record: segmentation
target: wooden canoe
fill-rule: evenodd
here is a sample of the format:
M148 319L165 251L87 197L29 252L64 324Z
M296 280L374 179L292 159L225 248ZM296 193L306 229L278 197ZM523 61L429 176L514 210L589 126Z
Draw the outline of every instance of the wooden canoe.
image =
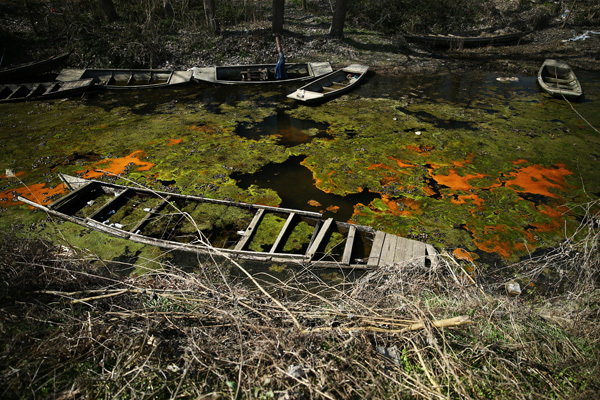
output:
M309 103L323 102L346 92L357 86L367 73L369 67L364 65L353 64L324 76L300 88L286 97L302 102Z
M443 35L403 35L407 42L424 44L436 47L456 48L469 47L497 46L513 44L517 42L533 31L525 31L519 32L498 35L482 36L465 36Z
M14 102L34 100L39 100L68 97L78 95L86 91L94 89L93 79L83 79L74 81L64 82L20 83L22 84L0 84L0 102Z
M437 261L438 254L432 246L421 242L374 230L369 227L323 219L320 213L162 192L130 187L65 175L59 175L71 192L46 207L19 196L19 200L49 214L91 229L136 242L168 249L188 251L200 254L220 254L236 259L261 261L288 262L325 267L366 269L407 262L425 264Z
M192 68L194 79L207 82L232 85L233 84L255 84L284 83L309 80L319 77L332 72L331 66L329 62L313 62L309 63L286 63L286 71L289 79L281 79L277 80L274 78L275 70L275 64L242 65L232 66L196 67Z
M186 71L158 70L150 69L63 69L55 80L64 81L92 78L97 86L104 88L113 90L128 89L139 89L156 88L189 83L192 78L192 71Z
M558 98L579 99L583 94L582 88L575 74L571 68L567 63L561 61L550 59L546 59L540 68L538 72L537 80L540 87L545 91L551 95Z
M0 82L15 82L24 79L33 78L38 75L57 69L65 63L70 55L70 53L66 53L54 56L47 59L18 65L13 67L8 67L0 70Z

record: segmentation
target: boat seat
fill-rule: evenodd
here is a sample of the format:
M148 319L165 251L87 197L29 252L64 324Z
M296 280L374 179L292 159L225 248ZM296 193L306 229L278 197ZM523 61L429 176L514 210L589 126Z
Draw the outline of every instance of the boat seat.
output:
M262 69L254 70L245 70L241 72L242 80L245 81L254 81L261 80L263 81L268 80L268 72L266 68Z
M563 79L547 77L545 78L544 78L547 82L556 83L564 83L566 84L571 82L571 79Z

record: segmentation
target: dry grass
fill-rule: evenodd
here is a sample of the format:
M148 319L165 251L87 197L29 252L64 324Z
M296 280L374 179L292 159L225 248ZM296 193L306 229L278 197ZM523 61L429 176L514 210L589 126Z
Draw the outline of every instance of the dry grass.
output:
M549 256L514 266L533 280L540 279L544 270L554 268L565 272L546 276L547 283L560 284L564 291L551 297L511 298L489 286L483 287L474 282L455 260L445 257L439 264L426 269L416 265L399 265L369 273L354 281L336 285L324 282L302 267L289 281L257 280L243 283L232 279L229 268L244 268L234 263L200 260L196 273L188 273L166 264L161 272L150 272L137 278L116 276L101 262L88 263L77 259L77 249L70 256L60 255L55 246L46 243L2 238L2 306L0 310L0 384L2 398L256 398L260 399L357 398L464 398L574 398L600 390L599 367L598 219L592 203L580 231ZM433 321L462 316L455 326L440 328Z

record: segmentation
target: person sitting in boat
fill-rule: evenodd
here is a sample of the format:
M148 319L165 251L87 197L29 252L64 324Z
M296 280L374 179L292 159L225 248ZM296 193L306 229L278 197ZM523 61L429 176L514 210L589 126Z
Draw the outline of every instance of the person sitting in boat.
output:
M278 55L279 55L278 61L275 68L275 79L279 80L280 79L287 79L287 75L285 67L285 59L284 54L282 48L280 44L279 35L275 36Z

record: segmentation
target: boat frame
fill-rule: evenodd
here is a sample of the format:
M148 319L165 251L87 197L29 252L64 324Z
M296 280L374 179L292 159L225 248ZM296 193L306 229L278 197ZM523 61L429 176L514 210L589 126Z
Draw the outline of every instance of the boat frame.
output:
M558 60L550 59L546 59L540 68L538 72L537 80L540 87L546 92L556 98L565 98L575 100L579 99L583 94L580 83L572 69L567 63Z
M68 97L77 95L94 89L93 79L84 79L75 81L61 82L22 83L18 84L0 84L0 103L14 102L51 99Z
M286 97L305 103L318 103L323 102L347 92L351 90L361 82L367 74L369 67L364 65L356 64L352 64L315 80L291 93Z
M178 194L131 187L60 174L60 178L71 192L47 206L39 204L21 196L17 199L48 214L97 231L135 242L172 250L179 250L203 254L215 254L241 260L289 263L329 268L371 269L387 265L411 262L423 264L437 262L438 253L431 245L379 231L366 226L335 221L331 218L323 219L321 213ZM213 247L203 235L190 214L182 213L173 205L178 202L188 204L192 202L230 206L248 211L246 217L250 222L235 234L239 235L230 247ZM198 230L196 239L186 242L172 240L175 233L166 239L142 234L147 227L150 233L154 222L160 223L162 218L174 215L183 218ZM286 220L268 251L255 251L247 248L268 212L273 213ZM281 251L298 218L314 223L310 241L297 253ZM154 205L137 212L140 217L128 222L128 228L109 219L136 196L154 200ZM324 250L334 230L338 233L336 246L344 246L337 249L337 256ZM90 215L82 216L81 211L87 208ZM170 214L171 206L179 212ZM158 229L163 229L163 225L157 225ZM174 232L176 224L169 232Z
M403 35L407 42L424 44L436 47L456 48L471 47L494 46L508 45L519 41L525 36L534 31L522 31L524 32L519 32L490 36L465 36L443 35Z
M111 90L132 90L158 88L189 83L192 79L193 75L192 71L182 71L151 69L63 69L55 79L59 81L70 81L80 79L92 78L96 86Z
M249 85L280 84L305 81L314 79L332 72L333 71L329 62L310 62L306 63L285 63L288 76L294 75L294 69L302 68L306 68L307 74L286 79L274 79L274 73L276 64L262 64L246 65L226 66L196 67L192 68L194 79L207 82L228 85Z

